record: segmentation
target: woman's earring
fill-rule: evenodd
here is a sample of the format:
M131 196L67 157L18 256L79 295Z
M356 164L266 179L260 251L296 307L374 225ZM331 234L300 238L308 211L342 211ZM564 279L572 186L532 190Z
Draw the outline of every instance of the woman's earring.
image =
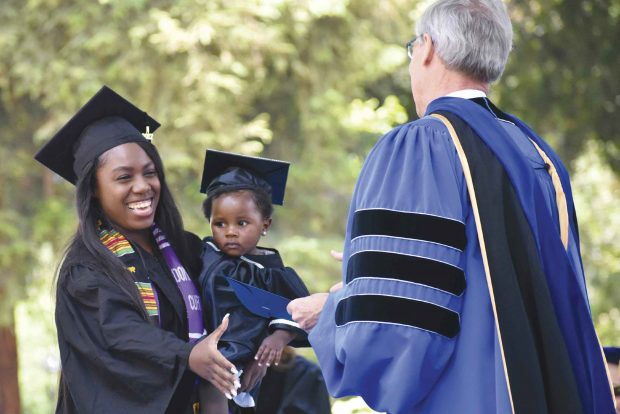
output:
M267 230L263 230L262 232L262 236L266 236L267 234Z

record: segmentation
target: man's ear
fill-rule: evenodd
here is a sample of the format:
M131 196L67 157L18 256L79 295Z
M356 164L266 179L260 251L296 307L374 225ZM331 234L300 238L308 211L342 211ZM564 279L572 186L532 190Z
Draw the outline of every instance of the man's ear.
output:
M421 45L421 50L420 57L423 63L427 65L431 62L435 55L434 44L431 37L427 33L423 33L423 41Z

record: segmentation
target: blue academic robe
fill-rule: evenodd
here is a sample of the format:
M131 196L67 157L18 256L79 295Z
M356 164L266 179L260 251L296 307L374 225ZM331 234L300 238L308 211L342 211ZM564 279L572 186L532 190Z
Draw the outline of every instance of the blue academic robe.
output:
M429 116L395 128L379 140L363 165L352 200L346 231L343 266L344 289L329 296L318 323L308 336L322 368L329 391L335 396L360 395L375 410L393 413L530 413L561 412L612 413L613 407L600 350L589 312L568 177L559 159L538 136L519 120L506 114L500 120L492 110L460 98L440 98L429 105L428 113L442 113L453 121L472 165L475 187L481 189L479 202L491 271L486 273L469 192L456 148L443 122ZM552 163L559 176L569 215L566 247L561 243L557 194L545 161ZM544 160L528 137L548 156Z

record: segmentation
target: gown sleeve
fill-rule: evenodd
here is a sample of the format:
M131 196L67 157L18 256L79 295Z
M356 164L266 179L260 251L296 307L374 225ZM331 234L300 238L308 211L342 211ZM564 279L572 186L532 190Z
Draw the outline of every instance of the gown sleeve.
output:
M298 298L308 296L309 292L306 286L295 270L289 267L283 267L278 269L273 269L269 274L270 277L266 279L265 283L269 290L280 295L292 300ZM285 330L295 334L295 338L289 343L290 346L297 347L308 347L310 345L307 339L307 333L295 322L289 319L274 319L269 322L268 332L272 333L276 330Z
M446 130L435 119L424 119L394 129L383 137L367 157L357 182L350 209L344 248L343 275L344 286L340 291L330 294L317 324L309 336L325 377L328 388L333 396L360 395L375 410L398 413L422 400L440 378L455 349L460 328L460 315L465 290L464 259L466 217L468 210L466 188L455 149Z
M173 401L177 401L186 390L188 406L194 376L188 368L188 360L192 346L171 332L159 328L146 321L127 295L101 272L79 265L71 268L57 291L56 320L61 357L65 394L69 389L70 395L64 395L78 413L165 413Z

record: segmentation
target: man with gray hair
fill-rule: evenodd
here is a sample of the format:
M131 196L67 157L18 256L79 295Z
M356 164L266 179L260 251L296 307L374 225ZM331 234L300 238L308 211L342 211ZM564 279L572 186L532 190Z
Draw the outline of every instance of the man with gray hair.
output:
M589 413L614 413L613 400L601 350L590 315L580 254L577 224L568 175L558 156L537 134L520 120L499 110L487 97L490 84L501 76L512 45L512 28L505 5L499 0L438 0L425 11L418 22L415 36L407 45L411 87L419 119L390 131L377 142L364 164L351 202L343 255L343 288L328 294L317 294L290 302L288 309L294 319L307 329L330 392L336 396L359 395L375 410L397 413Z

